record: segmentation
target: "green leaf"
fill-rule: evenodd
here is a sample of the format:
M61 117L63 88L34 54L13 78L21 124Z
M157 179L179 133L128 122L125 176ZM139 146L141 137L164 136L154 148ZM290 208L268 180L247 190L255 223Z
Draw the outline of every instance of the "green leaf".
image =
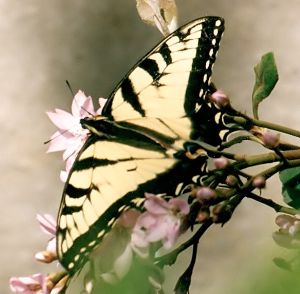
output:
M300 166L298 167L288 168L280 172L279 175L281 181L283 185L282 188L282 193L284 202L288 204L290 206L296 209L300 209Z
M278 80L278 74L274 56L273 52L269 52L262 56L261 60L254 68L255 75L256 79L252 95L252 100L253 114L256 119L258 119L258 105L267 97L268 97L275 86Z
M280 257L275 257L274 259L273 257L273 261L279 268L289 271L291 271L291 264L286 260Z

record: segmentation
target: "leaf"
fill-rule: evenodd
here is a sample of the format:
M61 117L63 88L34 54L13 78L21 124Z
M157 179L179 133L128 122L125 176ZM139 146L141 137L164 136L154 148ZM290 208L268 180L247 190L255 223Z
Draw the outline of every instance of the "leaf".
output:
M282 193L284 202L288 204L290 206L296 209L300 209L300 167L295 167L291 168L288 168L280 172L279 175L281 181L283 185L282 188Z
M252 100L253 114L256 119L258 119L258 105L267 97L268 97L275 86L278 80L278 74L274 56L273 52L269 52L262 56L261 60L254 68L255 75L256 79L252 95Z
M273 261L279 268L289 271L291 271L291 266L289 262L284 259L280 257L275 257L273 260Z

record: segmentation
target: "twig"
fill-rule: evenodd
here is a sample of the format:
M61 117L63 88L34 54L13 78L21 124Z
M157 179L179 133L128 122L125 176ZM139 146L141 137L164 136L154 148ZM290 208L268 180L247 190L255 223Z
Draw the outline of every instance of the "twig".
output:
M155 264L162 267L168 265L170 266L175 263L178 255L183 251L197 242L198 244L198 242L201 237L213 223L211 219L209 219L201 225L201 226L195 234L188 240L175 249L169 253L157 258L156 257Z
M300 138L300 131L299 131L283 126L273 123L257 119L251 118L247 116L243 115L243 118L242 116L238 116L230 117L234 120L233 121L241 125L249 125L249 122L254 125L278 131L279 132L284 133Z
M262 197L252 192L248 194L247 193L246 197L254 200L268 206L272 208L277 212L286 213L286 214L295 215L299 213L299 211L293 208L287 207L280 205L272 200L267 198Z

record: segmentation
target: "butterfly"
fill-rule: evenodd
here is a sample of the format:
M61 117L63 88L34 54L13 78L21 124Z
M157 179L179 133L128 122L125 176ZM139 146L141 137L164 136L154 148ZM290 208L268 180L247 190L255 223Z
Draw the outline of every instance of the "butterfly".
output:
M110 95L101 115L80 120L82 127L89 131L88 139L80 151L71 171L64 190L58 216L57 245L58 258L71 276L75 273L87 262L90 254L114 224L118 216L129 207L134 207L142 203L145 192L160 194L176 195L180 186L203 172L205 161L201 158L193 160L178 155L185 141L190 139L205 138L213 145L220 144L224 138L220 135L226 127L220 118L221 112L215 105L204 100L211 88L210 79L224 27L224 20L219 17L208 16L195 20L183 26L164 39L139 61L121 81Z

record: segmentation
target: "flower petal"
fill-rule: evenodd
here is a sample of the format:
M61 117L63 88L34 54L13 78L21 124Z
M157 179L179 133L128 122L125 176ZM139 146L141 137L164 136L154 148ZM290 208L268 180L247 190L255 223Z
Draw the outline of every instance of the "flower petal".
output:
M49 142L49 146L47 152L48 153L53 152L62 151L68 148L70 144L69 140L71 140L66 137L66 134L62 135L62 134L59 130L52 135L50 140Z
M168 213L168 210L169 206L167 201L153 194L145 193L146 200L144 204L144 206L148 212L149 212L156 215L164 214Z
M92 116L95 115L95 112L92 99L90 96L86 96L84 92L80 90L79 90L75 96L74 97L72 104L72 112L73 116L80 119L86 117Z
M41 230L45 233L49 235L54 236L56 235L56 221L53 216L49 214L44 214L42 215L38 213L36 217L39 223Z
M47 276L44 275L40 273L31 276L25 277L12 277L9 282L11 290L16 293L33 294L48 294L47 285Z
M75 125L79 123L79 119L74 118L71 114L63 110L57 109L56 108L55 112L46 112L49 118L52 122L54 124L61 130L68 130L72 128Z
M100 97L98 100L99 106L100 106L96 112L96 114L101 115L104 107L106 103L108 100L108 99Z
M174 207L178 208L179 211L184 215L188 215L190 211L190 208L186 200L178 198L173 198L168 202L170 206L174 206Z
M68 174L70 174L66 171L61 171L60 174L60 179L64 184L66 182L68 178Z

